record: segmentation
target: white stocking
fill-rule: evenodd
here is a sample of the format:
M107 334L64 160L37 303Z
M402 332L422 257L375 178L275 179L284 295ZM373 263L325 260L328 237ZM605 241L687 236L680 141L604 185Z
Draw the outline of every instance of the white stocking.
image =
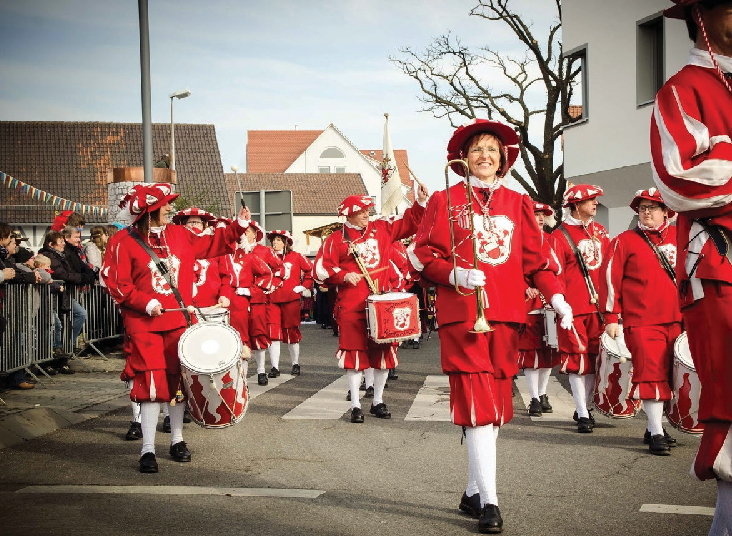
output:
M363 372L365 383L365 388L374 387L374 369L372 368L368 368L363 371Z
M642 400L642 407L647 416L648 422L647 428L651 435L651 436L663 434L663 430L662 419L664 403L663 401L649 400Z
M539 373L539 395L541 396L547 394L546 390L548 385L549 379L551 375L551 368L542 368L538 369Z
M530 399L539 399L539 370L527 368L523 370L526 378Z
M260 374L265 373L265 350L253 350L255 360L257 364L257 373Z
M186 405L185 403L176 403L175 405L165 404L165 405L169 406L170 421L171 427L171 446L183 440L183 435L182 435L184 412Z
M574 374L569 374L569 381L578 416L580 418L589 418L589 415L587 407L587 402L585 384L585 376Z
M271 364L273 368L279 370L280 346L280 341L275 341L273 340L269 348L269 355Z
M288 348L292 364L292 365L299 364L299 357L300 343L288 343Z
M131 402L131 406L133 419L133 422L139 423L141 422L140 411L140 403L136 402ZM128 380L127 385L131 392L135 380Z
M162 408L162 412L164 417L168 417L170 416L169 407L170 407L169 403L163 403L161 404Z
M716 506L712 525L708 536L728 536L732 535L732 483L722 480L717 481L718 489L718 493Z
M143 436L143 441L141 454L143 455L149 452L155 454L155 436L158 419L160 412L160 402L140 402L141 410L141 424Z
M362 375L360 371L349 369L347 371L347 375L350 393L351 393L351 408L361 408L359 398L359 391L361 380Z
M477 483L481 501L481 507L490 504L498 505L496 485L496 441L492 425L487 425L466 429L466 436L469 459L469 468L473 468L473 474L471 478Z
M388 375L388 369L369 369L372 370L374 386L374 392L373 405L375 406L383 402L383 397L384 387L387 381Z

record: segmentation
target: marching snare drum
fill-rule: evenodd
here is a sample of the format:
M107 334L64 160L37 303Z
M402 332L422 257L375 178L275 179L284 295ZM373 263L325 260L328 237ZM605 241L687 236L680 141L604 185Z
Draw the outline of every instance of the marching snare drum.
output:
M634 417L640 409L640 401L629 399L631 389L632 371L631 355L625 344L622 329L614 340L607 333L603 333L600 340L601 349L595 383L594 403L598 410L605 415L614 418L625 418Z
M546 345L547 346L554 349L558 349L557 317L556 313L553 309L545 308L543 309L544 325L544 331L543 340Z
M195 311L195 315L200 322L210 322L228 324L230 323L230 314L228 309L214 306L197 309Z
M206 428L221 428L233 425L242 419L247 409L249 400L246 382L246 361L242 359L243 346L238 331L225 323L202 322L189 327L181 336L178 347L183 379L188 399L189 410L192 418L196 423Z
M696 372L690 352L687 333L683 332L677 338L674 344L673 397L667 404L666 410L668 420L678 429L686 433L699 434L703 432L704 425L698 421L698 409L701 385Z
M398 342L418 338L421 333L418 299L415 294L403 292L392 292L383 294L368 296L366 313L367 319L367 328L370 339L378 343Z

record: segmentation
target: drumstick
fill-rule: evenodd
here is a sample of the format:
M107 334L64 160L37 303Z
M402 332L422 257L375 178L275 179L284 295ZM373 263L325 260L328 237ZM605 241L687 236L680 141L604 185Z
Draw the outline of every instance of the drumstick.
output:
M579 348L580 352L585 352L586 348L582 343L579 336L574 324L572 324L572 328L571 328L577 341Z
M193 314L195 310L193 306L191 305L190 305L185 308L167 309L161 309L161 313L172 312L181 312L186 311L190 314Z
M408 171L412 176L415 182L420 186L424 188L425 188L425 186L415 175L409 167L408 165L405 165Z
M371 275L376 274L389 268L388 266L384 266L384 267L371 271L368 272L370 276Z

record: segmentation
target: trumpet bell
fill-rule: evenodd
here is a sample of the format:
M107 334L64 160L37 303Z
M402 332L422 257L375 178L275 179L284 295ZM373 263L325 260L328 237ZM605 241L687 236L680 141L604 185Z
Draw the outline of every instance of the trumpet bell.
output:
M488 323L484 318L478 318L474 325L473 330L470 330L470 333L484 333L494 331L494 330Z

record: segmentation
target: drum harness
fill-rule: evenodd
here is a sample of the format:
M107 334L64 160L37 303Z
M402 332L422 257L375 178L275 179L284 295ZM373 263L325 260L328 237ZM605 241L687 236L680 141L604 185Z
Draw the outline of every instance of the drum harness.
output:
M676 281L675 272L668 259L664 253L655 245L642 229L636 227L635 229L636 233L642 237L655 253L659 261L661 266L667 274L671 279L676 287Z
M581 253L578 249L574 241L563 223L559 227L559 228L565 237L571 248L581 269L590 297L590 302L595 306L600 322L604 324L604 317L600 310L598 299L598 295L590 276L588 268ZM590 238L594 240L594 236Z
M372 294L379 294L379 291L362 261L361 256L356 246L356 243L349 238L347 232L345 223L342 228L342 234L343 240L348 244L348 250L353 256L356 263L363 275ZM372 236L376 230L372 228Z

